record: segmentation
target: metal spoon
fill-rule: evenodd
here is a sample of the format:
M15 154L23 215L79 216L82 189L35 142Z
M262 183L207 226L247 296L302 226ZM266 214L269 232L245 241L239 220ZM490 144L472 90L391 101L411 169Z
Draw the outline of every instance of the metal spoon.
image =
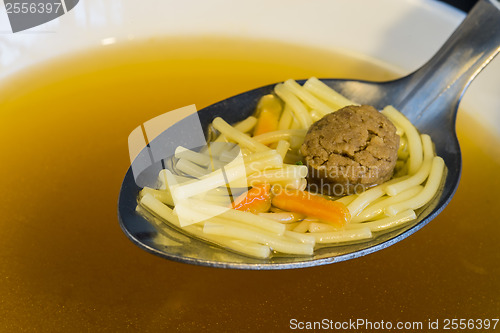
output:
M406 115L419 130L430 135L435 143L437 154L443 158L447 167L447 176L440 193L434 201L420 212L417 220L403 228L380 235L367 242L335 247L318 249L312 257L277 256L267 260L255 259L236 254L186 236L177 230L166 226L159 220L147 220L136 212L137 196L140 189L136 184L131 167L127 172L121 188L118 205L118 213L121 227L125 233L135 244L149 252L174 261L217 267L247 269L286 269L322 265L351 259L383 249L407 237L420 229L440 213L449 202L457 189L461 172L461 153L455 130L455 120L460 99L470 83L500 50L500 4L494 0L480 0L461 24L436 54L422 67L412 74L397 80L386 82L375 82L329 79L321 80L337 91L360 104L370 104L380 109L387 105L393 105ZM198 112L202 125L206 127L214 118L219 116L232 123L245 119L253 113L260 97L272 92L274 84L238 95L210 106ZM140 176L154 180L157 176L157 168Z

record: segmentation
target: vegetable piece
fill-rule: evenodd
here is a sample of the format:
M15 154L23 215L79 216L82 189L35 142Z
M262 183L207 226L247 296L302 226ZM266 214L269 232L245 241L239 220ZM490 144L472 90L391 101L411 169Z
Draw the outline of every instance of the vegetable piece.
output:
M278 129L278 125L282 109L282 105L279 99L275 95L270 94L262 97L258 104L256 113L258 117L257 123L254 129L254 136L268 132L275 131Z
M331 201L317 195L315 195L306 191L296 190L285 190L281 188L279 191L273 191L274 196L272 200L272 204L277 207L284 210L301 213L311 217L316 218L324 222L329 223L337 227L342 227L349 221L351 217L346 205L340 202Z
M247 211L256 214L268 211L271 205L270 185L265 183L253 187L247 192L240 195L233 203L231 208L242 211Z
M261 113L259 119L258 117L258 122L254 130L254 136L278 130L278 126L279 116L269 110L263 110Z

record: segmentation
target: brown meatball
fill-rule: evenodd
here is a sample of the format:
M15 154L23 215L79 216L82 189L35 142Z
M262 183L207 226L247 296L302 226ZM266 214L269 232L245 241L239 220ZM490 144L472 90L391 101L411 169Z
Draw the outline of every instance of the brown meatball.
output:
M309 169L309 185L311 192L315 188L326 194L337 195L358 193L367 188L384 182L391 178L396 163L399 144L399 137L396 133L396 128L387 118L373 107L368 105L355 106L351 105L325 116L313 124L308 131L300 150Z

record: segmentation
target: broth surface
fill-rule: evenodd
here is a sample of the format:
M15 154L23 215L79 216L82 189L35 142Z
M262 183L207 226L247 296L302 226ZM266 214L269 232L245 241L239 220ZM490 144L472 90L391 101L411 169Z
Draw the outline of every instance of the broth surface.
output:
M497 190L500 186L498 151L499 142L481 129L469 115L459 112L458 129L464 160L462 179L456 195L444 212L419 232L389 248L361 258L327 266L285 271L242 271L207 268L171 262L149 254L132 244L121 231L117 218L117 199L122 179L130 163L127 144L128 134L140 124L167 111L192 104L200 108L243 91L289 78L338 77L384 80L399 76L361 57L262 41L239 41L208 37L201 39L155 39L121 45L112 45L31 68L2 83L0 87L0 141L1 161L0 248L0 330L16 331L37 328L42 331L124 329L198 331L225 331L288 330L290 319L315 321L325 318L337 321L362 318L374 321L423 321L450 318L498 318L500 311L500 258Z

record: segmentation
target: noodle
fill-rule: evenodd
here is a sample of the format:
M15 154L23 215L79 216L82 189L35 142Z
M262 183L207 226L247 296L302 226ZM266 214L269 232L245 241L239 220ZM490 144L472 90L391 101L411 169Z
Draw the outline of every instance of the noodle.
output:
M219 160L223 162L229 162L233 160L238 156L241 151L242 154L242 151L238 145L234 145L234 147L228 150L226 150L222 151L219 157Z
M250 241L262 244L265 244L278 251L285 253L304 255L313 255L313 245L300 242L292 238L281 238L265 233L238 227L226 225L223 225L211 222L206 222L203 229L204 233L209 234Z
M287 212L283 211L283 212L262 213L257 214L266 218L267 218L283 223L294 223L298 221L303 219L304 217L303 215L291 212Z
M312 123L312 120L306 108L294 94L287 88L283 84L279 84L275 86L275 91L278 96L288 104L293 112L302 128L309 128Z
M361 223L357 224L351 224L345 227L348 229L352 229L354 230L361 227L367 227L373 232L385 230L395 227L412 220L416 219L416 215L414 211L410 209L398 213L394 216L384 218L370 222Z
M304 220L297 225L293 231L299 233L305 233L307 230L308 232L309 224L312 222L305 220Z
M289 129L285 130L281 130L269 132L253 137L253 140L262 144L268 144L282 140L288 140L294 136L300 137L303 142L303 139L306 134L307 130L303 129Z
M312 78L308 79L304 85L304 88L311 93L329 104L333 110L337 110L348 105L354 105L356 104L335 91L322 82L313 76Z
M402 178L397 178L387 181L383 185L379 185L367 190L360 194L347 206L350 212L352 217L356 216L366 207L377 199L381 197L386 193L384 189L385 185L394 183L399 181L403 178L406 179L406 177L400 177Z
M269 247L264 245L250 242L245 242L219 237L213 235L205 234L199 226L192 225L181 228L186 232L192 235L226 247L231 250L247 255L260 258L268 258L270 255L270 251ZM170 208L153 197L149 194L146 194L140 201L141 205L150 211L162 218L163 221L171 224L179 228L180 226L178 219Z
M278 128L279 130L283 130L290 129L292 123L294 119L292 112L289 105L287 104L286 104L279 121Z
M246 224L252 227L264 230L277 235L283 235L285 229L283 224L252 213L233 209L228 209L227 207L215 205L193 199L189 199L182 203L192 210L188 213L190 214L195 211L208 217L213 216L218 216L222 218L231 220Z
M280 181L276 181L274 184L280 186L286 190L301 190L301 191L305 190L307 186L307 182L306 179L302 178L295 178L291 179L288 179Z
M236 142L242 146L247 148L254 152L261 151L265 151L270 148L256 141L246 134L238 130L227 123L222 118L218 117L213 120L213 126L224 135L229 139Z
M190 150L181 146L178 146L175 151L175 157L178 158L182 158L205 168L209 166L210 162L210 157L206 155Z
M423 158L422 147L422 143L420 137L417 130L409 120L392 106L386 106L381 112L394 123L401 127L404 131L406 135L408 141L409 161L409 174L411 175L415 173L420 167L422 163Z
M182 158L181 157L176 164L176 168L180 171L189 176L190 176L198 178L203 176L207 174L208 170L204 168L203 168L187 159Z
M247 180L250 185L262 183L271 183L291 179L301 178L305 178L308 171L307 166L301 165L285 165L282 169L265 170L251 175L247 177Z
M290 143L287 141L283 140L279 140L277 145L276 148L276 152L284 159L287 153L290 146Z
M398 151L398 159L406 160L408 158L409 154L407 148L407 142L406 138L402 137L400 139L400 145Z
M226 182L232 182L245 177L246 175L246 170L239 165L235 165L231 167L227 166L223 171L219 169L203 177L198 180L179 184L177 184L173 178L171 173L167 172L167 178L174 196L174 202L176 197L180 199L192 197L193 196L221 186L225 186Z
M303 101L309 106L309 108L317 110L321 115L321 117L334 111L334 110L322 102L314 96L303 87L299 85L296 81L290 79L286 81L285 80L284 84L288 89Z
M151 195L152 196L156 199L167 205L171 206L175 205L174 204L170 191L166 190L158 190L147 187L144 187L141 191L139 195L141 198L147 194Z
M341 197L341 198L336 200L337 202L341 202L347 206L348 205L358 197L357 193L352 195Z
M329 224L317 222L312 222L310 223L309 224L308 230L310 233L327 232L338 231L338 229Z
M263 152L253 153L244 157L244 159L245 163L249 163L254 162L261 160L279 160L278 156L281 157L281 155L275 150L268 150ZM281 166L281 163L278 165Z
M409 188L422 183L426 180L429 174L434 156L432 145L432 141L428 135L421 135L424 148L424 160L419 170L414 174L410 177L406 179L396 183L390 184L385 183L385 190L388 194L392 196L396 195Z
M257 118L252 116L249 116L244 120L235 125L234 124L234 128L241 132L246 133L253 129L257 122ZM212 142L224 142L227 140L225 136L224 135L220 135Z
M369 228L357 228L359 229L348 230L344 230L327 232L310 233L315 237L316 243L321 244L336 243L340 243L360 240L364 239L368 239L372 237L372 234Z
M293 231L286 230L284 234L286 237L294 239L299 241L305 244L315 245L315 240L314 236L303 233L300 233Z
M315 109L312 109L310 112L311 117L313 121L314 122L315 122L321 119L324 115L322 113Z
M350 212L352 217L356 216L368 205L375 200L381 197L384 193L384 192L381 186L377 186L373 188L366 191L362 193L347 206Z
M423 190L416 196L403 202L398 203L390 206L385 209L386 214L390 216L394 216L400 211L407 209L415 209L419 208L423 206L431 200L436 194L440 185L444 170L444 160L440 157L437 156L433 158L432 163L430 174L425 186Z
M370 205L363 210L356 216L351 220L351 224L361 222L367 221L376 217L383 213L384 213L385 208L393 204L412 198L422 190L424 186L417 185L406 190L400 194L396 196L388 197L384 197L379 201Z

